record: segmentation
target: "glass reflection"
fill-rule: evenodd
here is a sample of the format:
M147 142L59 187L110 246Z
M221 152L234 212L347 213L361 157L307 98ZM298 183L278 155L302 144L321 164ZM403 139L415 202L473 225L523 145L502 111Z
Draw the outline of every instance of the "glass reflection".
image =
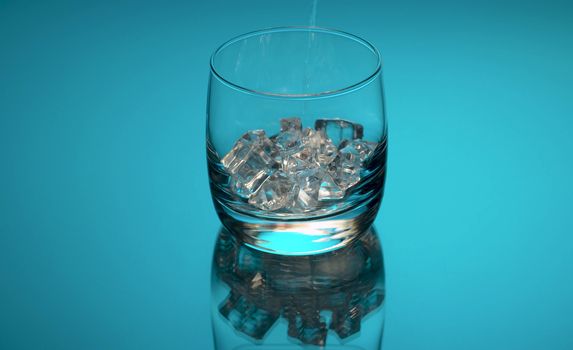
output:
M327 349L379 349L383 333L385 288L382 249L376 232L373 227L342 248L322 254L301 256L287 256L260 251L238 240L226 229L222 228L216 241L212 272L212 320L216 349L221 350L322 348Z

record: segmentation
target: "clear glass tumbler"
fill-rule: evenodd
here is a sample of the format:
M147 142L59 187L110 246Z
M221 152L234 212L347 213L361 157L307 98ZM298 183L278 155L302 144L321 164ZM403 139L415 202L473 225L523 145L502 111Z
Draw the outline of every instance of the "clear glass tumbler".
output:
M353 35L339 31L313 27L286 27L257 31L236 37L219 47L212 56L207 109L207 153L210 183L214 205L224 226L241 240L258 249L279 254L298 255L321 253L342 247L370 227L377 213L383 193L386 167L387 128L384 110L380 54L373 45Z

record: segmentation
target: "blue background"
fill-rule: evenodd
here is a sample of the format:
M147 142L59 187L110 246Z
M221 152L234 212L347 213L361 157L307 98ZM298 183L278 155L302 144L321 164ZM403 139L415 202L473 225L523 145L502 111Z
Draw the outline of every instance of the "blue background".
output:
M210 349L212 344L209 314L209 277L212 250L219 224L210 200L206 170L204 128L209 55L220 43L238 34L263 27L309 23L311 1L194 1L145 3L140 1L44 2L2 0L0 4L0 349ZM316 24L352 32L372 41L383 53L390 145L386 193L377 222L385 253L388 290L384 349L573 349L573 156L573 3L566 1L319 1Z

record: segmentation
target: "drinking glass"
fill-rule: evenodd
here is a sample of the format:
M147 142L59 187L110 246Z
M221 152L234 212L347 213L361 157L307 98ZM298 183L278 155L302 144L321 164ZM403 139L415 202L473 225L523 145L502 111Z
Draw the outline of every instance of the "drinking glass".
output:
M374 228L368 230L341 248L321 254L293 256L270 253L251 247L223 227L215 244L212 272L211 314L214 340L216 350L266 350L313 349L380 350L385 317L385 290L383 257L380 243Z
M214 204L222 224L237 237L256 249L285 255L318 254L342 247L371 226L380 206L385 181L387 133L383 96L380 54L372 44L354 35L335 30L313 27L284 27L257 31L239 36L223 44L212 54L207 110L207 154L210 185Z

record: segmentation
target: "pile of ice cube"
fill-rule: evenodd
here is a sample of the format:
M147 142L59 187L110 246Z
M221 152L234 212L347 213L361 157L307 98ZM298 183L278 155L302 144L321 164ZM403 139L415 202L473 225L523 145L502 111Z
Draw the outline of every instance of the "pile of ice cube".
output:
M343 198L350 189L359 182L363 173L364 163L376 148L378 143L363 141L363 129L362 125L341 119L318 119L315 123L315 129L302 127L300 118L294 117L280 119L281 132L268 138L264 130L254 130L246 132L235 144L229 153L220 160L230 176L230 189L237 195L247 200L251 205L266 211L279 211L295 213L308 212L319 208L323 203Z

